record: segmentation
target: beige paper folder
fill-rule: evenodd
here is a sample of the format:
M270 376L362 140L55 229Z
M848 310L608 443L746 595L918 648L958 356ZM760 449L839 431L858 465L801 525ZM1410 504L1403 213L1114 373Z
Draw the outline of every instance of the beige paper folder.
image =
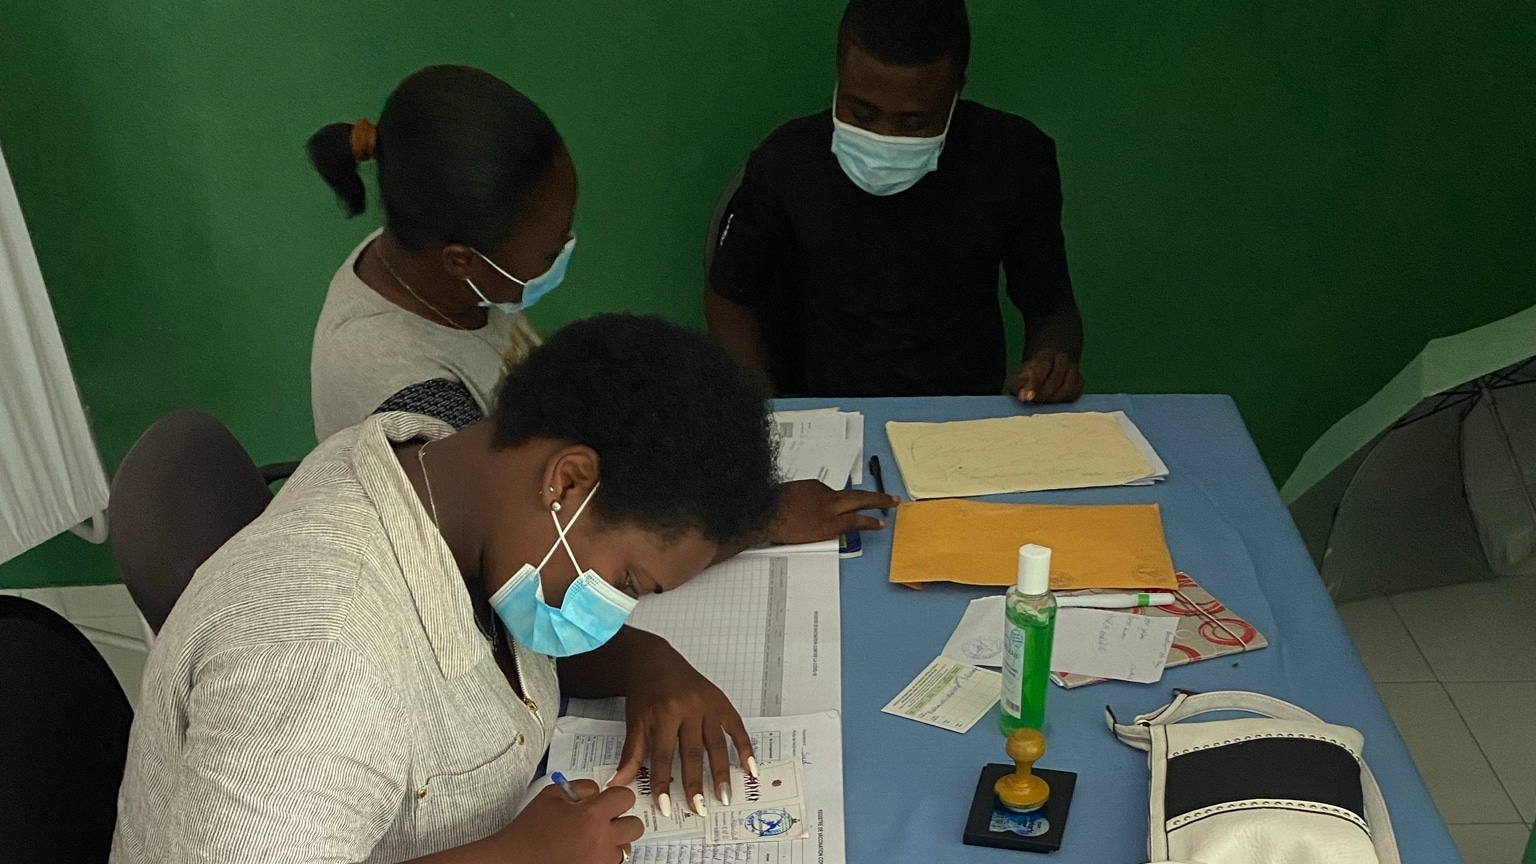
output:
M896 513L890 581L918 587L924 582L945 581L974 585L1013 585L1017 577L1017 548L1031 542L1053 549L1050 585L1053 590L1097 588L1176 588L1177 580L1163 532L1159 508L1156 504L1087 506L998 504L952 499L903 503Z
M1004 493L1121 485L1149 477L1154 471L1112 413L1077 412L942 422L888 422L885 427L908 494L915 499L974 496Z

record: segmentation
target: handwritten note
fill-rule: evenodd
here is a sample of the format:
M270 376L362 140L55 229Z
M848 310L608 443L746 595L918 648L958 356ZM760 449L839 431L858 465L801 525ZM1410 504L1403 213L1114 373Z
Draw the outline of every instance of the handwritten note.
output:
M1051 666L1053 671L1144 683L1153 683L1160 680L1179 621L1172 617L1157 617L1084 608L1065 608L1057 613Z

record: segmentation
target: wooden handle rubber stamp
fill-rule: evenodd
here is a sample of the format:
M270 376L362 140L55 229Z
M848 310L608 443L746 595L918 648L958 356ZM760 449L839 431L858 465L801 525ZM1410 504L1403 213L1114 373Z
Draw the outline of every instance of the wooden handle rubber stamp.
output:
M1008 809L1017 812L1032 812L1040 809L1050 797L1050 787L1046 781L1033 773L1034 763L1044 756L1046 750L1045 739L1039 731L1029 728L1021 728L1008 735L1006 753L1015 763L1015 772L999 777L995 784L994 790L1000 803Z

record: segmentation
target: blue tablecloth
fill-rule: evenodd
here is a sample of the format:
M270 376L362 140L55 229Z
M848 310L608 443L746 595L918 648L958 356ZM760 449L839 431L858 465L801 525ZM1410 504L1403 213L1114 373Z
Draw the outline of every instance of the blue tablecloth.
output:
M1077 772L1078 780L1063 847L1048 859L1059 864L1135 864L1146 861L1148 771L1144 754L1120 743L1104 726L1106 704L1123 720L1166 704L1174 687L1196 690L1247 689L1285 698L1331 722L1355 727L1365 735L1365 756L1384 792L1405 864L1445 864L1462 860L1329 599L1231 399L1221 396L1120 396L1089 396L1064 410L1127 411L1169 467L1170 479L1153 486L996 496L985 500L1087 504L1157 502L1175 563L1270 639L1267 649L1170 669L1156 686L1108 682L1070 690L1049 689L1046 768ZM996 590L935 583L920 592L889 583L890 531L864 533L862 558L843 561L841 599L847 853L849 862L1023 862L1022 853L961 845L961 836L980 769L987 762L1007 762L993 718L985 718L964 735L884 714L880 709L938 655L970 599ZM1029 411L1008 397L903 399L781 400L782 409L836 405L866 416L866 455L880 455L889 492L904 492L884 430L886 420L937 421L1011 415Z

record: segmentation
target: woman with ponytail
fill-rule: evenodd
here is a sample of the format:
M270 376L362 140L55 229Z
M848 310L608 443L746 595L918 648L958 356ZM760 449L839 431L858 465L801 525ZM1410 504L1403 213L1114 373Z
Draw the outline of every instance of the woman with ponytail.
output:
M411 74L390 95L376 125L366 120L327 125L309 139L309 158L351 217L365 210L366 194L358 164L376 161L384 226L357 246L334 275L315 335L310 376L316 436L323 440L382 411L404 411L432 415L460 429L487 416L506 365L518 362L540 340L521 312L560 284L576 240L571 230L578 191L575 166L552 122L530 99L489 73L464 66L432 66ZM894 497L861 490L832 490L817 480L783 483L778 513L764 539L780 544L829 540L845 532L882 529L885 523L860 511L895 506Z
M368 203L359 163L375 161L385 228L370 235L350 253L333 278L316 331L312 356L312 401L317 437L322 440L380 410L407 410L430 414L461 428L487 415L506 363L519 361L540 339L521 312L560 283L575 240L571 230L577 192L575 167L551 121L531 100L493 75L466 66L433 66L408 76L388 99L376 126L367 119L324 126L308 141L309 160L335 193L348 217L362 214Z

